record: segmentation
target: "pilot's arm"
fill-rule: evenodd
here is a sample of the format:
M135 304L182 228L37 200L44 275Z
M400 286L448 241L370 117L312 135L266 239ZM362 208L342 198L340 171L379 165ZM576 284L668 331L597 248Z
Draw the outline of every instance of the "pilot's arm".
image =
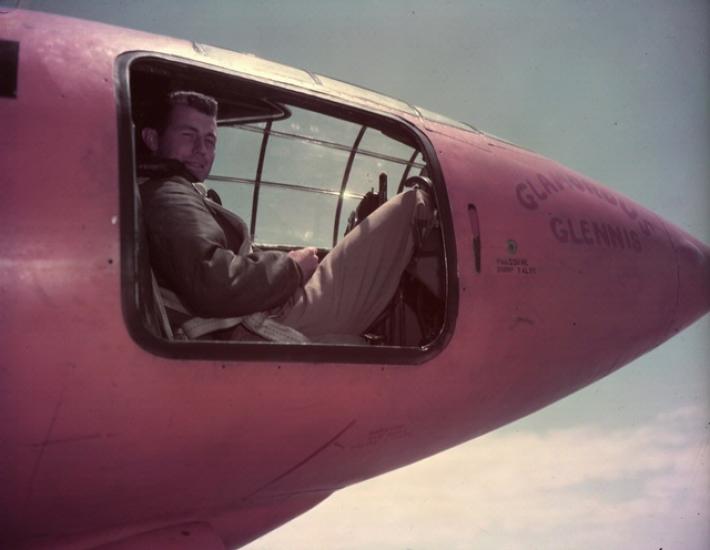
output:
M175 177L167 179L149 181L141 185L141 193L150 249L151 262L158 276L178 295L194 315L206 317L231 317L267 310L280 306L289 299L301 284L302 276L297 263L285 253L274 251L254 252L240 257L236 252L247 237L240 228L223 220L219 224L201 197L185 179Z

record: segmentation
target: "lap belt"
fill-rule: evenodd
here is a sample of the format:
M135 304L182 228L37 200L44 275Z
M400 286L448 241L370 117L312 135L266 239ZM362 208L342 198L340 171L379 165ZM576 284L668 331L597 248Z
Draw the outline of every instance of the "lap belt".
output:
M309 342L308 338L297 330L282 324L270 318L266 312L259 312L239 317L217 318L203 318L193 316L185 307L175 293L168 289L159 287L161 297L165 307L191 317L179 327L188 339L195 339L215 331L230 329L242 324L248 329L260 336L272 341L284 343L305 343Z

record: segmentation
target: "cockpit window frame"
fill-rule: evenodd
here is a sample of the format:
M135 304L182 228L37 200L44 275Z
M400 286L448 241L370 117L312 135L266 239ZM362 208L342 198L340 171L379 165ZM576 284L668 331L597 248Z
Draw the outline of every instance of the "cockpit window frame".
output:
M231 362L255 361L297 363L360 363L402 365L422 363L437 355L446 347L454 331L458 309L458 287L456 250L451 212L441 170L433 146L421 131L404 118L392 113L354 104L337 97L328 97L326 89L322 94L306 89L299 89L291 85L243 75L220 66L168 54L146 51L124 52L116 58L115 66L118 127L118 146L120 202L121 293L124 320L132 338L145 350L158 356L177 359ZM444 243L446 304L442 330L432 342L423 347L377 346L342 344L285 344L272 342L238 341L169 340L157 336L146 327L139 282L141 258L147 252L142 249L142 221L139 216L139 198L137 194L134 122L132 116L131 67L137 61L148 62L152 61L178 66L186 74L208 73L222 80L237 83L247 89L267 89L275 102L283 98L285 103L380 129L386 127L407 134L425 155L430 176L433 181Z

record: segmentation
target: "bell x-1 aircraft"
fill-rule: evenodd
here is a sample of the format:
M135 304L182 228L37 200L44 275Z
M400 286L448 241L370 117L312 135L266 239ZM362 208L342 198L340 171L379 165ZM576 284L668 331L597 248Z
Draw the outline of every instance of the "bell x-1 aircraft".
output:
M36 549L237 548L314 507L335 491L447 449L527 415L603 377L672 337L710 310L710 247L614 190L542 156L422 108L321 75L205 45L74 19L17 10L0 15L0 98L2 190L0 244L0 547ZM259 247L284 250L313 245L323 256L376 204L413 185L427 186L437 206L437 225L377 325L354 341L325 344L191 338L168 320L151 266L138 191L142 151L138 130L154 99L171 91L187 89L209 94L219 101L217 161L206 184L219 193L224 206L241 215Z

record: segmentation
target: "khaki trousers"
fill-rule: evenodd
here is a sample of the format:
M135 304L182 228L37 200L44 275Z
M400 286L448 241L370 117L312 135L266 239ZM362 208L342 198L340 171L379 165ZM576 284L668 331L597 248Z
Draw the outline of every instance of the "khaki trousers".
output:
M402 273L410 261L414 247L416 220L429 221L433 216L428 196L421 190L409 190L392 198L366 218L328 253L304 287L298 290L289 303L275 320L298 330L314 341L333 341L344 340L344 336L357 337L367 329L390 302L399 284Z

